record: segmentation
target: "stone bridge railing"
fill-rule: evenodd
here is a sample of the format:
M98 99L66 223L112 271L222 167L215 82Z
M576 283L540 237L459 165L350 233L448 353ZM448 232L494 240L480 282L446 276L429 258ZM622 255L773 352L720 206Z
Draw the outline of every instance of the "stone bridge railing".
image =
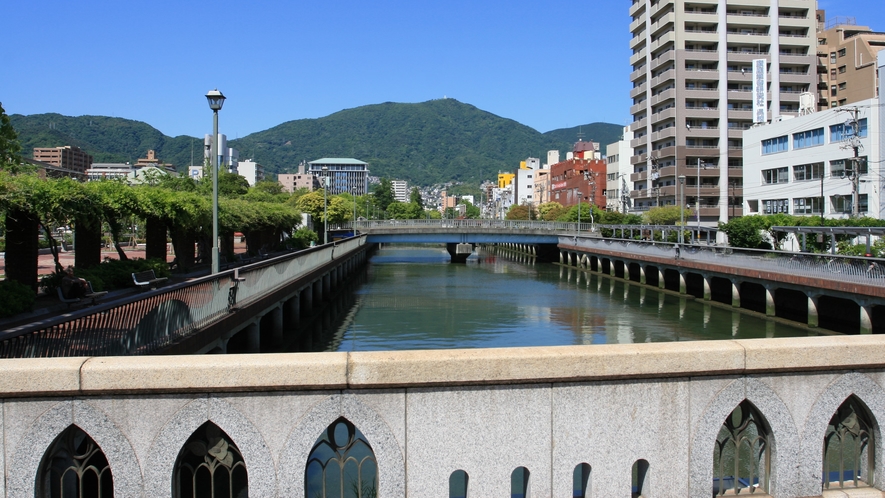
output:
M855 336L645 344L433 351L31 359L0 360L0 395L3 403L0 486L8 498L43 496L66 467L69 480L89 481L89 468L102 473L101 487L119 497L169 498L185 487L205 488L200 472L233 489L226 495L259 498L332 496L336 486L360 485L363 497L492 496L629 496L699 497L739 490L752 496L803 497L858 487L876 497L885 480L881 425L885 417L885 337ZM733 440L750 441L735 463ZM340 461L346 471L323 474L322 468L337 468Z

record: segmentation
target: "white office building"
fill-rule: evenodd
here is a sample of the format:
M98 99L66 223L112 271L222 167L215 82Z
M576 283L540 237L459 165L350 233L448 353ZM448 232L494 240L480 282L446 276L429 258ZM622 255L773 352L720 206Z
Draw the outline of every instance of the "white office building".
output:
M410 194L408 188L408 183L403 180L393 180L391 182L393 193L394 199L399 202L408 203L410 199Z
M226 135L220 133L218 136L220 147L218 150L218 157L220 164L226 167L229 172L238 174L238 150L228 147ZM209 158L212 144L212 135L207 133L204 137L204 160ZM194 176L189 173L189 176Z
M239 161L237 167L237 174L244 177L251 187L264 179L264 170L262 166L250 159L250 160Z
M633 171L633 166L630 160L633 154L630 142L634 137L628 126L623 128L623 134L620 141L606 146L607 179L606 177L606 209L610 211L627 212L631 210L632 206L630 195L633 185L630 176Z
M322 186L328 179L328 193L334 195L344 192L349 192L355 195L365 195L368 191L369 164L352 158L322 158L308 163L308 172L318 177Z
M827 218L847 218L854 215L882 218L885 212L882 194L882 153L881 112L878 99L870 99L851 105L809 114L753 128L744 132L743 165L743 215L784 213L794 215L823 216Z

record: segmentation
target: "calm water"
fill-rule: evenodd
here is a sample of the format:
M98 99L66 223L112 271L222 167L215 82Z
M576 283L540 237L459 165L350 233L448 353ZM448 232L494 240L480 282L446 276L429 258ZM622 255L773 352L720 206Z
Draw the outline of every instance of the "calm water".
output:
M388 247L376 253L364 273L312 322L303 326L313 332L297 344L285 346L287 350L347 351L464 348L655 342L692 340L799 336L816 335L806 329L791 326L627 283L622 280L547 263L537 263L506 250L479 251L464 265L452 265L443 247Z

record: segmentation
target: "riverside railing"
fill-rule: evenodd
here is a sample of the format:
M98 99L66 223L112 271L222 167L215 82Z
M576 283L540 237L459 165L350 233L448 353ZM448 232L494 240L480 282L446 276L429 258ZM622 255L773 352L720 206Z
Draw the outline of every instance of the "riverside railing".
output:
M481 219L414 219L412 220L364 220L346 224L347 229L354 227L358 230L387 229L432 228L439 229L485 229L508 230L542 230L572 232L590 232L595 230L596 225L592 223L555 222L536 220L503 220Z
M569 237L564 238L568 245L591 252L595 249L621 253L624 258L635 256L642 256L673 259L675 265L679 261L693 261L729 267L797 275L849 282L880 287L885 287L885 268L881 259L827 254L786 252L782 251L758 250L699 244L680 244L633 240L587 237Z
M340 255L349 253L365 244L365 237L357 237L338 242L276 257L260 262L170 286L66 315L5 331L0 336L0 358L131 355L149 354L180 340L224 317L235 307L247 305L291 281L318 269Z

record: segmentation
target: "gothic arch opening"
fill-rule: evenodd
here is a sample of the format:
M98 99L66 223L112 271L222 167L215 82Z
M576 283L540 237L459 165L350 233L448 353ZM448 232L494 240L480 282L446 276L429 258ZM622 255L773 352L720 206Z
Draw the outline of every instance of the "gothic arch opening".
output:
M228 435L212 422L206 422L193 433L180 451L174 467L173 486L173 498L246 498L248 494L248 475L246 465L241 453Z
M761 491L768 494L771 471L771 446L773 442L769 425L759 411L747 400L743 400L728 416L721 427L716 440L713 457L713 496L745 492L751 493Z
M60 434L47 449L40 464L36 479L35 492L36 498L85 498L89 497L110 498L114 496L112 474L106 457L95 441L80 428L72 425Z
M343 496L349 498L375 498L378 494L378 470L377 461L371 446L363 434L348 420L341 417L328 426L316 441L308 456L305 468L305 498L330 498Z

